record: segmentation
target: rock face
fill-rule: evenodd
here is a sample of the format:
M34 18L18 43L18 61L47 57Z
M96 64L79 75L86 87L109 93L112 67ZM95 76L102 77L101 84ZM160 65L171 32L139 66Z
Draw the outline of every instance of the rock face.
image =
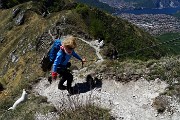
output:
M15 22L16 25L22 25L24 22L24 16L25 12L23 11L22 11L17 18Z
M13 9L12 16L14 19L20 11L20 8L15 8L17 9Z

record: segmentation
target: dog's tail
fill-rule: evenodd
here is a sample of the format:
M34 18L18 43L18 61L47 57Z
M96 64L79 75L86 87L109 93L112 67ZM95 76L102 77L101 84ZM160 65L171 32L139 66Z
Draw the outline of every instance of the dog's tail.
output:
M11 107L7 110L14 110L15 108L14 107Z

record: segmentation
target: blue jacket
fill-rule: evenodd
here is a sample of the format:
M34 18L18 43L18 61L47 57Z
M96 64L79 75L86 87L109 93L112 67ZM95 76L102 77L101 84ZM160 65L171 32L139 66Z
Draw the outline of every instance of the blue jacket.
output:
M53 45L48 54L49 56L50 61L52 61L52 62L56 59L56 55L60 49L60 47L62 44L61 45L61 40L60 39L56 39L53 44Z
M56 58L53 64L52 72L57 72L57 68L59 65L66 66L68 62L72 56L80 60L82 60L80 56L73 50L71 55L66 54L63 50L60 49L57 54ZM65 57L65 60L63 60L64 58L62 57Z

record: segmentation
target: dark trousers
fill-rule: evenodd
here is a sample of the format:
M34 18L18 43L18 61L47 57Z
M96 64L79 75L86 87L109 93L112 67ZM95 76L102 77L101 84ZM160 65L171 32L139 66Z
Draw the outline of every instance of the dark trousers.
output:
M68 69L64 68L58 68L57 71L61 78L59 84L58 83L58 88L63 87L64 82L67 80L67 89L70 89L71 87L71 85L73 80L73 76Z

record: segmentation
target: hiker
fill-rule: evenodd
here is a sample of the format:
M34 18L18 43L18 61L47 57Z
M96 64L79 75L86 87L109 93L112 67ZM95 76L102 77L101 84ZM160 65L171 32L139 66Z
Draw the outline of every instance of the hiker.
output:
M61 41L58 37L57 35L52 35L49 30L49 34L52 38L52 41L53 45L52 43L51 48L48 52L43 58L41 62L41 67L44 72L48 72L52 70L51 69L57 54L60 49L61 44L62 45ZM51 80L52 81L50 76L49 75L48 80L51 84Z
M69 61L71 57L72 56L73 56L78 59L82 62L82 65L85 61L85 59L81 59L81 58L74 50L76 47L76 38L72 36L68 36L70 37L65 38L60 47L60 50L58 52L53 64L51 73L53 81L54 80L56 80L58 74L59 74L61 78L59 83L58 85L58 89L63 90L68 89L66 90L70 93L68 94L73 94L73 88L71 86L73 80L73 76L67 68L68 67L70 67L71 63ZM66 80L67 80L67 86L65 86L63 85Z

